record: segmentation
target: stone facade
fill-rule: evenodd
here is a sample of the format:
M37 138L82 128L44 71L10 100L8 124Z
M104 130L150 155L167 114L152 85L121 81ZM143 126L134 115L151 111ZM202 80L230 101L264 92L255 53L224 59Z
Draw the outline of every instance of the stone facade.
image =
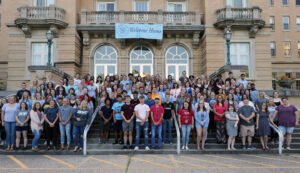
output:
M272 89L272 72L300 71L296 46L294 46L300 38L295 29L294 19L298 14L296 4L291 4L287 7L283 7L276 1L275 5L271 7L268 1L254 0L245 0L247 9L242 9L238 14L246 13L249 18L240 20L225 20L221 26L216 24L217 18L216 11L225 8L225 14L236 14L226 6L226 0L148 0L149 13L137 13L144 17L142 21L133 21L135 14L135 0L54 0L55 4L48 7L36 7L35 0L4 0L0 6L1 24L0 37L4 40L0 42L0 78L8 90L18 89L22 81L30 82L34 73L27 68L32 65L32 43L47 42L46 33L49 29L54 33L53 46L53 61L56 68L71 75L78 73L83 75L89 73L95 75L95 53L98 48L104 45L112 46L117 51L117 61L116 66L118 74L126 74L130 72L130 52L136 47L142 45L150 49L153 53L153 61L152 70L153 74L159 73L163 76L167 76L166 61L166 53L169 47L176 45L181 46L188 52L188 61L187 70L189 74L200 75L210 75L226 64L226 41L224 37L224 29L229 28L232 34L231 43L249 43L249 80L255 81L259 89ZM101 21L111 14L118 23L164 23L164 33L162 41L156 40L135 39L117 40L114 34L114 21L109 20ZM114 3L114 13L97 12L97 1L102 2ZM288 38L292 41L292 57L284 58L282 54L283 50L281 43ZM184 13L167 13L169 2L183 3ZM282 32L282 15L290 15L290 32ZM277 57L270 57L270 41L277 41ZM166 21L170 15L176 16L180 15L183 22L175 23ZM275 32L270 31L269 16L275 16ZM42 10L46 11L46 16L39 15Z

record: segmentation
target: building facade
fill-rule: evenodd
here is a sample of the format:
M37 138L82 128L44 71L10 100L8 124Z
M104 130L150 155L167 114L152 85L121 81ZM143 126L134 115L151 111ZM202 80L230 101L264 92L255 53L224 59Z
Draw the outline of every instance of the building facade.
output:
M58 77L64 72L70 75L81 74L103 75L124 74L137 70L142 74L159 74L165 77L171 74L176 80L185 69L188 74L201 75L211 75L227 64L227 45L223 33L230 33L230 60L232 65L246 67L246 73L249 80L254 81L259 89L272 89L272 75L299 75L300 70L299 66L300 38L299 32L300 24L298 0L287 0L288 5L282 5L286 1L255 0L119 0L2 0L0 7L1 24L0 37L0 69L2 82L6 89L17 89L22 81L29 82L35 78L39 79L49 73L55 73ZM163 40L135 39L115 39L115 23L163 24ZM51 52L51 64L56 68L47 68L48 54L48 48L46 34L48 30L52 31L54 37L52 41Z

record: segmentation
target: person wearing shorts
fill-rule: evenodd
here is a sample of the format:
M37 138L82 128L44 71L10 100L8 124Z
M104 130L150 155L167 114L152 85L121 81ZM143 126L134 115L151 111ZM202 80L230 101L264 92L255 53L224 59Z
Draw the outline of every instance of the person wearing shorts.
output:
M255 133L254 129L254 123L255 111L253 107L251 106L249 106L249 101L246 97L243 101L244 106L242 106L239 110L239 115L241 122L240 131L240 135L242 138L242 143L244 151L246 148L246 136L248 140L248 149L250 149L252 150L256 148L253 146L252 145L252 137L253 137Z
M122 106L121 111L122 119L123 117L122 125L124 136L124 144L123 149L128 149L127 142L127 137L129 133L129 148L132 149L133 149L132 140L133 142L133 134L132 134L134 126L134 106L136 105L131 104L131 100L130 96L126 96L126 101L125 105Z
M121 114L121 109L124 104L122 101L122 97L121 95L117 95L117 102L113 104L112 110L113 110L114 127L114 131L115 141L113 144L118 144L118 143L122 144L122 122L123 122ZM120 139L118 142L118 133L119 132Z
M298 125L298 119L299 117L297 109L294 105L290 105L288 102L288 98L284 98L286 97L282 98L282 104L277 107L276 106L275 112L271 120L273 122L278 115L278 126L281 131L286 138L286 148L287 150L291 150L290 145L291 145L292 135L294 128L294 127ZM284 142L283 140L282 143Z

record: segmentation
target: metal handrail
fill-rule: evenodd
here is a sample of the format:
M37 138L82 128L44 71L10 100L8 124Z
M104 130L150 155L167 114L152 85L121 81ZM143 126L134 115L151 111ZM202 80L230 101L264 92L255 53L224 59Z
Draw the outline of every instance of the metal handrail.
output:
M176 115L174 115L174 122L176 130L177 138L177 154L180 154L180 133L179 126L177 120Z
M276 131L277 135L278 133L279 139L279 146L278 151L280 156L282 153L282 148L283 138L283 134L281 130L276 126L275 126L271 123L269 123L270 127L275 131Z
M98 106L97 108L94 112L92 116L92 118L90 124L84 129L83 140L83 155L86 156L87 154L87 135L90 129L91 125L92 125L95 118L96 117L99 110Z

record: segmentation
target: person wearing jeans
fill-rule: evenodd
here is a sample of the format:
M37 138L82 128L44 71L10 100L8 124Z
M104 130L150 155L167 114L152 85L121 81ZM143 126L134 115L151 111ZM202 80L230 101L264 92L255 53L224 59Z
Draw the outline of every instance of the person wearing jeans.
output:
M150 150L150 148L148 146L148 121L149 113L150 109L149 106L144 103L145 99L145 98L142 94L139 99L140 101L141 102L137 105L136 105L134 109L136 118L136 142L134 150L139 150L140 134L141 128L144 132L145 146L145 150Z
M170 101L170 94L166 94L165 98L166 100L162 105L164 109L163 122L163 143L166 143L166 134L168 128L168 139L170 144L172 144L172 124L175 112L175 107L173 103L171 102Z
M68 151L70 146L71 140L71 120L73 108L70 106L69 105L69 100L66 98L64 98L63 101L63 107L62 105L59 109L59 117L60 123L59 121L60 135L61 149L64 150L65 136L67 136L67 149Z
M73 129L73 134L74 146L75 146L74 151L75 153L78 149L80 150L78 151L82 151L83 145L83 135L85 127L87 127L90 122L91 122L92 114L88 106L88 105L87 101L83 100L81 103L80 108L75 110L73 115L72 118L74 120ZM78 144L78 135L80 135L80 149L78 145Z
M6 134L6 139L7 149L5 150L12 150L14 149L16 129L16 120L15 115L17 112L19 107L14 96L11 96L9 99L9 103L5 104L4 105L2 108L1 118L2 122L2 126L4 126Z
M180 129L181 127L182 133L182 150L187 149L185 150L189 150L188 146L189 142L190 131L194 128L194 113L192 109L191 110L191 105L187 102L185 101L182 109L181 109L178 114L179 124Z
M30 117L31 121L30 126L31 124L31 129L34 135L34 137L32 141L32 150L34 151L38 151L38 144L41 134L41 132L43 129L44 120L42 111L42 107L40 103L39 102L35 102L32 109L30 112Z
M152 148L155 148L155 137L157 131L158 137L158 148L159 150L162 146L162 134L161 136L162 129L162 125L164 110L165 109L161 106L159 104L160 99L157 96L155 99L155 105L151 106L150 112L151 114L152 126L151 124L152 133L151 144Z

